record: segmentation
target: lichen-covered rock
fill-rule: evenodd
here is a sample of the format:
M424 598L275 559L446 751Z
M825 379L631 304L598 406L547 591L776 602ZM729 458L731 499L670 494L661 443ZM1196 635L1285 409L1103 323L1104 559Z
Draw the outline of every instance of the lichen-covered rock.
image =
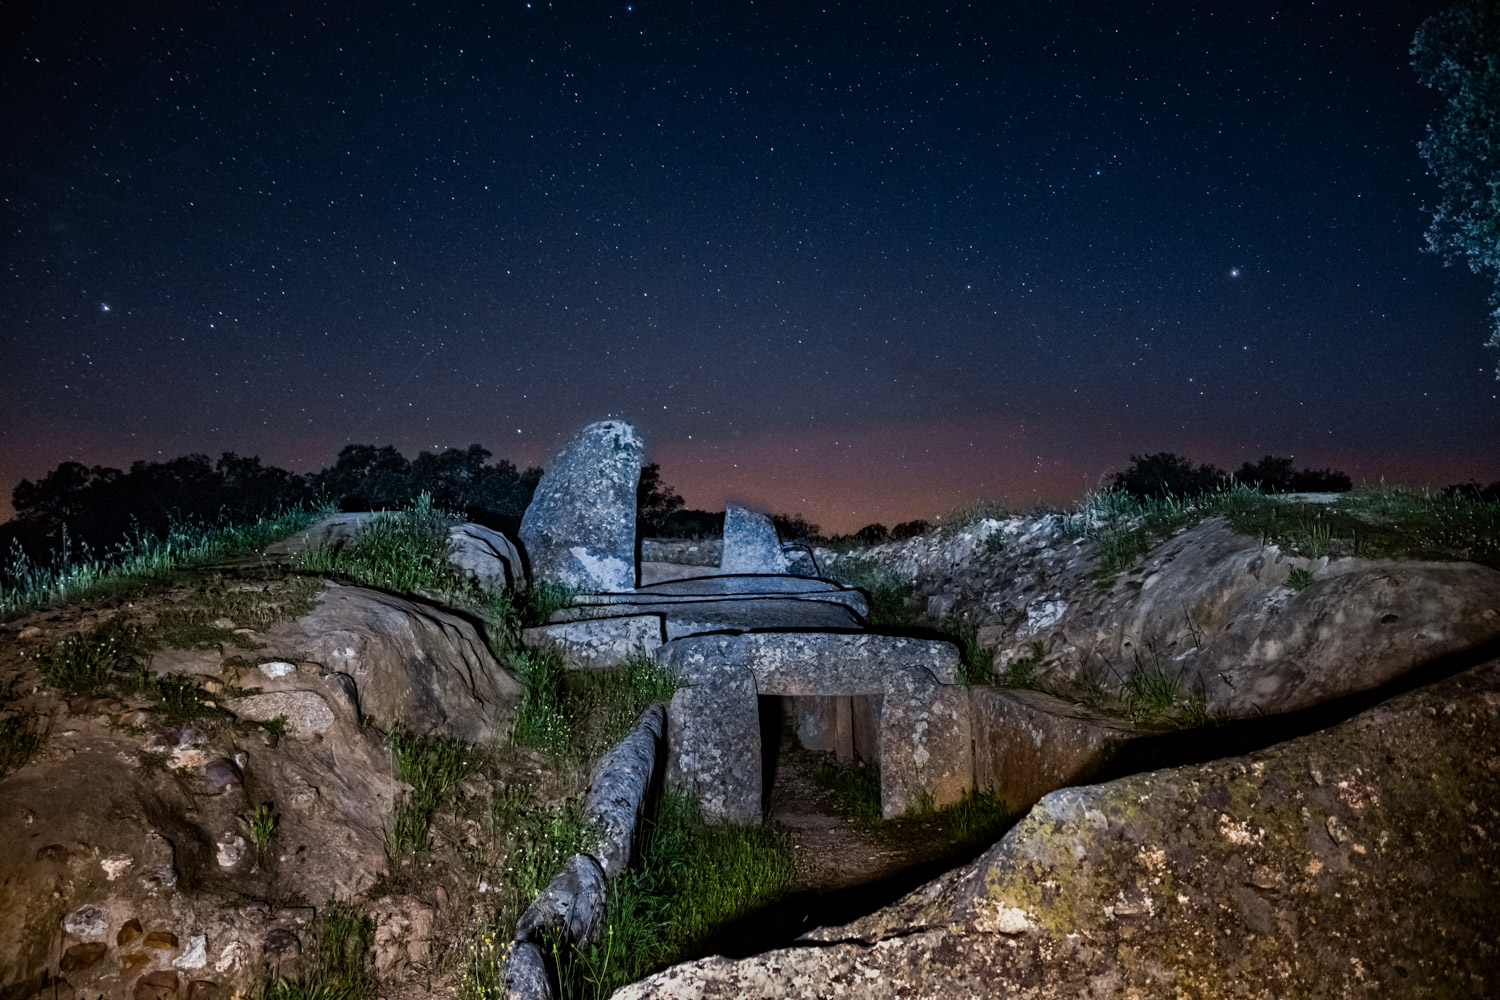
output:
M262 656L313 662L352 681L359 711L384 725L394 721L418 733L441 731L475 743L502 731L521 686L496 661L472 623L456 615L379 591L328 583L313 611L300 619L279 623L258 637ZM256 686L273 690L279 683L262 676ZM293 675L283 679L279 686L302 687Z
M465 522L451 527L449 531L449 563L456 569L483 589L506 588L514 589L524 587L526 583L523 564L519 552L507 537L499 532L481 525Z
M762 818L762 754L755 677L747 668L702 671L687 665L677 671L680 685L668 706L667 764L664 783L696 797L706 821L720 823L757 824Z
M789 565L775 527L770 517L735 503L726 504L722 552L720 567L724 574L785 574Z
M635 587L635 530L636 496L644 447L634 428L622 421L612 420L587 425L565 445L544 473L522 520L520 539L530 563L532 578L584 590L620 591Z
M996 651L998 666L1042 652L1041 677L1050 684L1065 686L1086 678L1115 690L1138 668L1160 669L1176 680L1183 695L1202 697L1210 713L1238 718L1290 711L1379 686L1426 662L1500 637L1500 571L1472 563L1344 558L1307 560L1233 531L1222 519L1210 518L1166 540L1101 590L1092 546L1069 532L1061 515L982 520L959 531L931 534L853 552L818 551L832 573L847 559L866 559L912 583L934 619L952 616L976 624L981 644ZM1292 569L1311 571L1311 583L1298 591L1287 585Z
M1364 711L1341 725L1254 754L1052 793L982 857L858 922L814 931L807 942L737 961L714 957L674 967L616 992L615 1000L864 996L876 998L1011 996L1048 1000L1082 997L1490 996L1500 970L1500 750L1500 660Z
M628 606L622 613L608 617L589 617L571 621L561 621L525 629L521 633L522 643L529 648L558 650L565 669L604 669L622 666L632 655L641 654L652 655L665 641L662 616L651 614L630 614Z
M640 822L647 792L656 767L657 751L664 734L665 714L660 704L649 706L624 738L599 759L592 770L584 809L585 813L597 826L601 840L592 852L606 878L612 878L624 871L630 860L635 832Z

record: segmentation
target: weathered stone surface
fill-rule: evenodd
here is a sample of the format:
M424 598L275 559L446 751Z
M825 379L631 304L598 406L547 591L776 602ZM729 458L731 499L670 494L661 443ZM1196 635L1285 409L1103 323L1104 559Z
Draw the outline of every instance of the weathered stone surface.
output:
M513 589L525 586L525 573L520 554L511 541L499 532L484 526L468 522L452 526L449 532L450 549L449 563L485 590L500 587Z
M550 975L541 948L536 944L525 941L515 941L504 961L501 975L506 1000L553 1000Z
M859 590L833 587L801 592L783 592L779 586L783 581L798 580L792 577L744 577L670 581L678 585L702 584L701 593L660 593L658 587L645 588L617 594L598 594L580 595L570 606L555 613L552 620L570 620L606 614L661 612L670 614L676 606L711 602L716 605L727 605L736 601L804 601L820 604L841 604L862 620L868 612L868 601ZM751 581L758 581L766 585L762 590L737 590L727 593L716 593L713 585L719 581Z
M728 758L695 749L691 760L673 747L669 755L668 778L681 786L699 788L716 801L703 798L706 815L717 816L726 785L739 789L728 812L740 818L753 808L758 819L761 794L758 724L741 721L758 719L755 695L880 695L879 749L883 814L890 819L928 802L939 807L958 801L972 787L973 759L967 693L952 684L958 664L957 648L946 642L879 635L771 632L736 635L707 635L667 642L660 651L659 663L685 681L669 712L669 747L678 732L707 743L717 719L734 715ZM752 772L738 761L747 742L755 744L756 765ZM744 690L746 674L752 690Z
M637 582L634 563L636 493L644 447L633 427L623 421L611 420L589 425L571 439L548 466L523 517L519 536L530 562L532 579L555 582L582 590L618 591L633 588Z
M701 636L664 644L659 659L669 669L695 676L723 669L747 668L753 671L760 695L884 694L887 676L912 668L927 671L937 683L954 684L959 663L958 647L946 641L862 633L802 633L768 632L737 635Z
M1137 664L1160 665L1177 679L1184 694L1203 695L1210 712L1238 718L1289 711L1381 685L1434 658L1500 638L1500 571L1469 563L1340 558L1307 560L1233 531L1221 519L1207 519L1157 546L1103 592L1097 587L1092 543L1078 539L1058 515L982 521L966 528L848 552L818 551L832 572L847 559L868 559L900 578L913 581L919 599L937 598L936 608L977 624L981 643L997 652L997 666L1034 655L1037 642L1045 655L1039 674L1051 685L1064 686L1088 677L1117 690ZM1312 584L1297 592L1285 585L1293 568L1312 572Z
M722 552L720 567L724 574L786 574L789 563L782 551L780 539L770 517L735 503L726 504Z
M624 614L613 616L614 608L610 608L611 616L553 623L522 630L522 643L529 648L556 648L560 653L566 669L601 669L621 666L635 653L654 654L664 641L662 617L652 614L630 614L627 608Z
M879 758L879 723L883 697L879 695L855 695L850 698L853 746L855 755L858 759L867 763L878 764Z
M1141 734L1126 722L1100 714L1042 692L978 686L970 688L974 743L975 786L992 792L1013 810L1025 810L1050 791L1085 782L1111 759L1120 746Z
M657 753L665 728L665 713L661 705L650 705L623 740L602 756L593 768L584 807L586 815L596 823L600 831L600 842L592 853L607 878L612 878L624 871L630 860L634 838L656 763Z
M666 582L703 577L717 572L717 568L708 568L690 565L679 565L670 563L642 560L639 564L640 586L646 586Z
M614 1000L861 996L877 998L1012 996L1043 1000L1095 997L1484 996L1491 993L1500 959L1494 932L1500 912L1500 663L1495 662L1395 699L1332 728L1249 755L1051 793L984 856L856 923L814 931L807 942L738 961L714 957L675 967L618 991Z
M828 601L777 597L738 597L730 599L614 604L603 608L567 608L554 617L582 619L579 623L598 621L591 616L604 609L613 615L650 615L657 620L657 631L664 630L667 641L705 632L730 630L779 629L853 630L863 626L863 620L845 604Z
M312 739L326 732L335 723L335 714L320 694L310 690L289 690L258 694L229 699L225 703L226 708L238 717L257 722L269 722L278 718L285 718L287 735L294 739Z
M518 941L541 942L546 931L561 931L566 941L585 947L594 942L605 920L606 892L604 872L591 856L574 854L536 900L523 913L516 925L516 937Z
M850 696L804 696L790 699L793 726L799 744L810 750L833 753L838 761L852 761L854 756L853 725Z
M973 788L973 748L967 688L937 683L929 672L918 667L890 672L882 701L879 736L882 817L891 819L926 806L941 808L958 803Z
M830 580L785 576L729 575L717 575L689 580L670 581L648 587L643 586L620 600L639 600L653 595L687 597L725 596L739 594L764 595L818 594L858 592Z
M720 564L722 553L722 539L675 539L649 538L641 540L641 558L643 562L656 562L686 567L717 568Z
M395 721L420 734L439 730L475 743L502 731L521 686L497 664L473 625L456 615L377 591L328 583L315 609L304 618L275 625L261 636L262 655L314 661L353 680L360 712L384 724ZM265 678L260 685L269 689L278 682ZM281 679L305 687L294 675Z
M132 992L133 1000L170 1000L176 996L180 981L178 972L174 970L158 970L143 974L137 981Z
M286 560L302 552L322 547L335 551L355 538L370 519L379 516L379 512L358 512L354 513L337 513L321 519L299 532L271 544L262 553L265 557L274 561Z
M88 942L71 945L64 952L59 964L59 970L62 974L67 975L88 969L98 963L108 951L108 946L103 942Z
M762 820L762 754L755 677L746 667L697 670L686 664L677 671L681 684L667 708L668 756L664 782L697 798L706 821L747 824Z
M783 544L782 550L787 563L786 573L798 576L816 578L823 575L812 547L799 541Z

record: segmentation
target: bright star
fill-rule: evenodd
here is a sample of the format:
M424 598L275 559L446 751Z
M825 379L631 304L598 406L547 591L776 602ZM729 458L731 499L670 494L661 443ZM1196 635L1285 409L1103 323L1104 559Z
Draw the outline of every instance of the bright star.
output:
M106 303L101 303L100 306L102 312L107 312L111 311L111 307Z
M1235 278L1239 277L1240 273L1239 268L1233 268L1230 272L1230 276Z

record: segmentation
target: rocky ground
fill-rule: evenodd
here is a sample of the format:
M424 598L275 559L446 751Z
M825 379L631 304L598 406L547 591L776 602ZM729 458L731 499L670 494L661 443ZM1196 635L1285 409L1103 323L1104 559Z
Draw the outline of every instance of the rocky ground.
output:
M485 891L483 874L504 865L509 843L492 825L487 803L500 789L522 788L540 809L576 792L579 779L539 754L511 750L495 738L515 685L492 664L483 684L464 672L488 654L471 625L442 611L355 588L335 587L271 566L202 571L73 607L42 611L0 626L0 712L42 738L30 761L0 778L0 925L0 996L231 996L272 975L298 976L315 964L323 913L333 902L351 902L370 920L368 942L377 974L405 995L419 995L425 982L445 993L474 929L516 902ZM396 805L408 793L382 735L397 720L420 731L446 729L455 718L479 744L466 784L433 819L432 849L420 855L420 870L387 850ZM436 677L451 673L448 684L417 683L396 665L419 645ZM56 681L72 657L74 670L98 669L96 680ZM333 669L346 648L366 665L349 675ZM257 844L257 810L264 805L265 834Z

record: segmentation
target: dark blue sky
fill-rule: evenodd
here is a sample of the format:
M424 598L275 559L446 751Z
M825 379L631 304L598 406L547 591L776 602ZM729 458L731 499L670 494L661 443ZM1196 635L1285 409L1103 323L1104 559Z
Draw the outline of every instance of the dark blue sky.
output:
M544 463L563 434L608 414L636 421L668 480L701 507L735 496L839 528L932 515L976 496L1071 498L1140 451L1172 450L1229 467L1269 452L1363 476L1421 483L1500 478L1500 391L1486 339L1486 282L1422 252L1423 206L1438 195L1415 148L1438 98L1417 85L1406 54L1417 25L1441 3L1030 4L534 3L478 5L8 4L0 8L3 294L0 298L0 492L67 459L104 464L231 450L301 471L326 465L346 442L393 443L407 452L479 442L519 463Z

